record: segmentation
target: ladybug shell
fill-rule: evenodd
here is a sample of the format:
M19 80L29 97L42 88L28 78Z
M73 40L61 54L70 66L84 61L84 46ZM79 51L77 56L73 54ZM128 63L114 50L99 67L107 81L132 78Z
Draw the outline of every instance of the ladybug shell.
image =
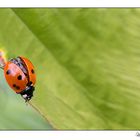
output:
M15 64L9 61L10 62L7 62L4 68L4 73L6 80L9 85L14 91L18 93L19 92L23 91L25 89L28 82L28 79L27 78L20 68L21 67L19 67ZM23 77L19 80L18 76L19 78L19 76Z
M20 58L24 63L26 65L28 72L29 80L30 84L31 82L34 86L36 82L36 77L33 64L32 65L31 61L24 57L20 57Z
M32 85L34 85L36 81L36 76L34 71L34 67L32 63L28 59L23 57L19 57L22 61L24 64L28 74L28 76L25 76L25 75L21 69L20 68L20 67L13 63L14 62L8 61L4 67L4 73L6 80L9 85L16 93L20 93L21 91L25 90L27 86Z

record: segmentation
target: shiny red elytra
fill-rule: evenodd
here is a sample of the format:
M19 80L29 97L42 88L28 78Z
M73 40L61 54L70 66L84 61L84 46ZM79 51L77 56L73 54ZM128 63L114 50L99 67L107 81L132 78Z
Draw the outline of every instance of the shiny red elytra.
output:
M33 64L32 65L31 61L24 57L19 56L19 57L11 59L5 63L4 67L3 65L4 73L5 77L8 84L16 93L21 95L25 100L25 101L29 101L32 98L33 94L34 89L35 91L36 76Z

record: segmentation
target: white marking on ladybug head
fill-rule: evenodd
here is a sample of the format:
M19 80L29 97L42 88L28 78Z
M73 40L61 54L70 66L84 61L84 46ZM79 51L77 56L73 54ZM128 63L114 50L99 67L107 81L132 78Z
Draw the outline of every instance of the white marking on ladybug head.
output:
M25 94L24 93L23 98L26 98L28 96Z

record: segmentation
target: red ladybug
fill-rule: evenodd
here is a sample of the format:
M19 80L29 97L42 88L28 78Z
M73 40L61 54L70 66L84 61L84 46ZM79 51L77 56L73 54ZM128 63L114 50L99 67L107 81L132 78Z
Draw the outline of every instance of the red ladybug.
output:
M26 58L20 56L16 58L10 59L4 66L4 73L6 80L9 85L16 93L21 95L25 100L26 102L30 100L32 98L33 94L33 92L35 89L34 84L35 86L36 80L36 76L33 64Z

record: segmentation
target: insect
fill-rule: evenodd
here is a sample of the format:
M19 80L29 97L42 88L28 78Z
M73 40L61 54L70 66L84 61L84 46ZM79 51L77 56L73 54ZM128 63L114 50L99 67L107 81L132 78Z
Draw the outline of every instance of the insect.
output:
M33 64L32 65L31 61L24 57L20 56L19 57L10 59L10 60L5 63L3 67L4 71L4 73L6 80L8 84L16 93L21 95L25 100L25 102L27 102L31 99L33 95L33 91L35 90L36 76Z

